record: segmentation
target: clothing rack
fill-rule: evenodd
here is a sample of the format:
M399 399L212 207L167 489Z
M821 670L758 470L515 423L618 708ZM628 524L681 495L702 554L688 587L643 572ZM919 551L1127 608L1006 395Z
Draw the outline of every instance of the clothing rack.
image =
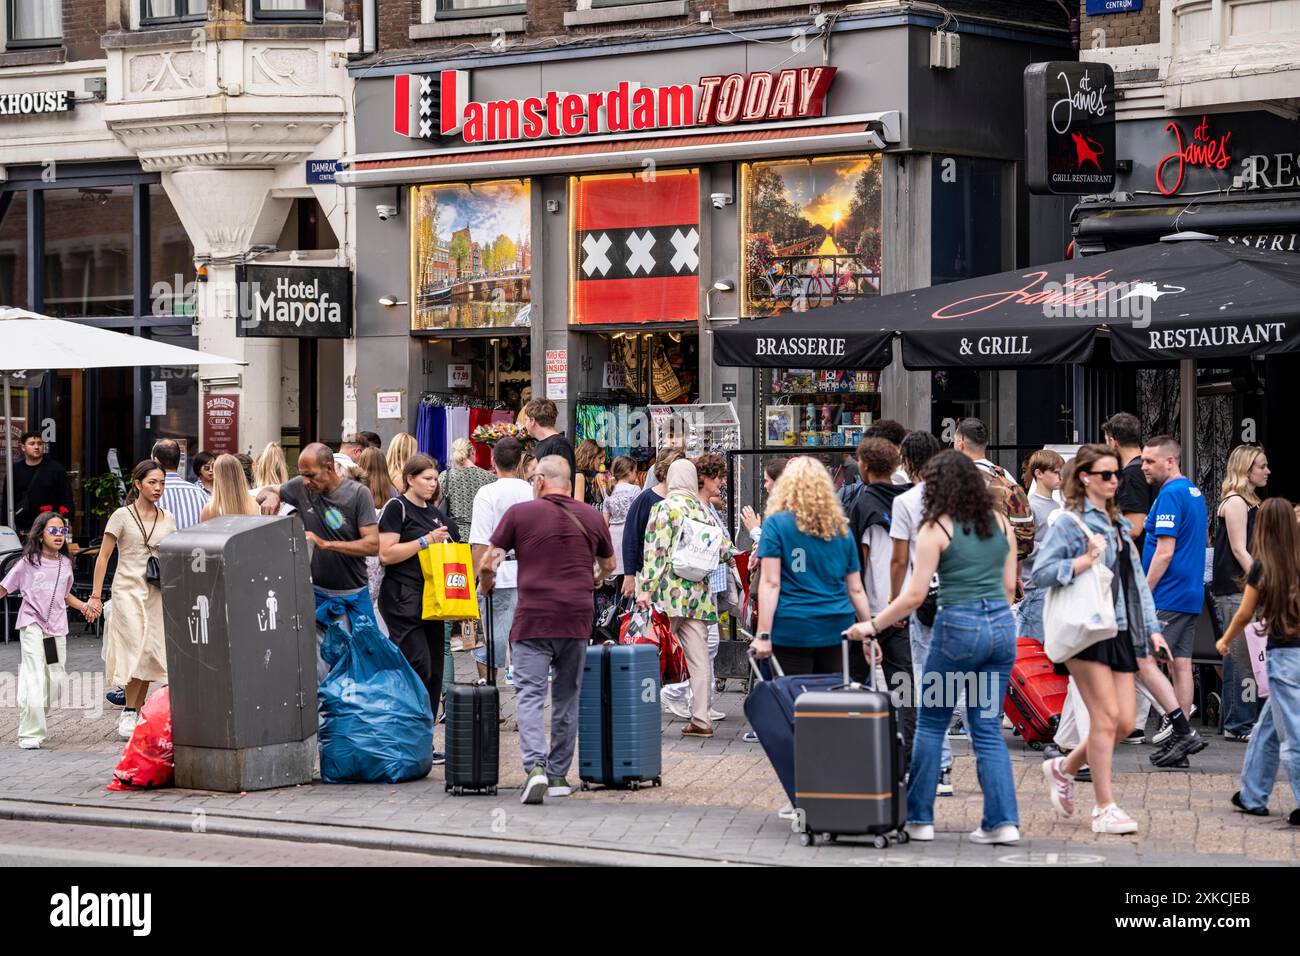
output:
M496 421L513 421L516 415L504 402L451 392L435 391L424 391L414 410L414 433L419 451L432 457L444 469L449 468L451 446L457 438L469 438L476 427ZM484 468L491 467L491 452L487 445L475 443L475 463Z

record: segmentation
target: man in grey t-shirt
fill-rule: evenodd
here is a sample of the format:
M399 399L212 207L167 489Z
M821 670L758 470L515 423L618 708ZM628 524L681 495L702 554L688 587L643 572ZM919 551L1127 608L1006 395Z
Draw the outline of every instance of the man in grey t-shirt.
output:
M374 619L375 615L368 589L366 557L379 554L378 521L371 492L358 482L341 478L334 469L333 452L325 444L313 443L303 448L298 461L299 476L283 484L261 489L256 495L264 513L275 515L282 501L294 507L305 525L307 541L312 545L311 571L317 609L330 603L332 620L346 621L345 627L360 613ZM318 655L324 628L317 623L318 678L323 681L329 670Z

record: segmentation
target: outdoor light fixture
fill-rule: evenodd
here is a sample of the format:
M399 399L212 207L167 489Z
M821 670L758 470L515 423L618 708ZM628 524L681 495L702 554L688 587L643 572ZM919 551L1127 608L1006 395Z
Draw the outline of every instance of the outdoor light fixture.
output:
M394 295L386 295L378 298L378 303L385 307L392 307L400 305L408 305L408 302L399 300Z
M720 292L731 292L734 288L734 284L728 280L718 280L713 283L713 290Z

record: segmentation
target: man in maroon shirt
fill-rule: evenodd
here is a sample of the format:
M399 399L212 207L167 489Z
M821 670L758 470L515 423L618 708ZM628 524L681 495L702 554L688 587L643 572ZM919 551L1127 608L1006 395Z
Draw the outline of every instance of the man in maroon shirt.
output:
M603 516L595 509L573 498L570 464L557 454L542 457L532 478L535 500L512 505L505 513L476 572L482 592L491 592L496 569L510 549L516 553L518 569L517 606L510 634L518 730L524 768L528 776L520 802L527 804L542 803L544 796L566 796L573 792L565 777L575 754L579 699L584 660L594 614L593 588L613 571L615 560L610 534ZM543 716L549 683L552 697L551 739L548 753ZM554 682L547 680L553 668ZM600 572L592 573L596 561Z

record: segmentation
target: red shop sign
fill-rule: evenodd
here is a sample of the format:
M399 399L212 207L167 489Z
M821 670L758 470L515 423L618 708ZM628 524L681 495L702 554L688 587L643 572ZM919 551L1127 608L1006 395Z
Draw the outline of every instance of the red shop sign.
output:
M239 396L228 394L209 394L204 397L203 410L203 449L216 454L237 454L239 450L238 445L238 418Z
M1228 144L1232 134L1229 130L1216 139L1210 131L1207 117L1203 116L1200 124L1194 128L1190 141L1185 141L1183 133L1176 121L1170 121L1164 128L1174 136L1176 149L1162 158L1156 168L1155 179L1157 187L1161 194L1168 196L1178 194L1183 182L1185 171L1188 167L1195 168L1222 170L1227 168L1231 161ZM1167 185L1169 177L1175 178L1171 186Z
M470 70L442 70L436 75L402 74L394 78L394 131L406 137L431 139L460 133L465 143L485 143L706 126L727 126L739 123L788 120L821 116L836 67L823 66L705 76L694 82L655 87L643 86L638 82L622 81L604 90L580 94L557 91L522 98L481 101L469 100Z

